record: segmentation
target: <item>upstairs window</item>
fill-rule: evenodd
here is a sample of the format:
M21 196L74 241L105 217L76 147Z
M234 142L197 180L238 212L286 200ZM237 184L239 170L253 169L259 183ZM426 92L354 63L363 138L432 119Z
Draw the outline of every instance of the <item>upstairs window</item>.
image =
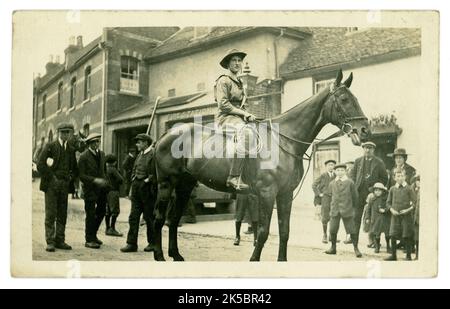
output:
M75 105L76 97L76 77L73 77L71 81L70 92L70 108L71 108Z
M86 100L90 98L91 92L91 66L89 66L85 69L84 80L84 98L82 99Z
M314 80L314 86L313 84L314 90L313 88L313 93L316 94L325 88L329 88L332 83L334 83L335 79L333 77L332 79L316 80Z
M42 115L41 115L42 117L40 118L45 119L46 117L46 106L47 96L45 93L42 98Z
M135 58L128 56L121 56L121 70L120 87L120 91L136 94L140 93L139 92L139 61Z
M63 84L61 81L58 85L57 102L57 110L60 110L62 106L63 94Z

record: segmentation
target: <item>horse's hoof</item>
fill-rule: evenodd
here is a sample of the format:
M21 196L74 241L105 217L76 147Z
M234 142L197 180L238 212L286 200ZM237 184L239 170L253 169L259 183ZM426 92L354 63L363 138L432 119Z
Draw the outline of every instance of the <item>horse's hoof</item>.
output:
M276 261L281 262L287 262L287 259L285 258L280 259L282 258L278 258L278 260Z
M174 252L176 253L169 253L169 256L173 258L174 261L184 261L184 259L182 255L178 252Z
M154 252L154 260L157 261L165 261L165 260L164 256L162 252Z
M250 262L258 262L261 261L257 258L252 256L250 259Z

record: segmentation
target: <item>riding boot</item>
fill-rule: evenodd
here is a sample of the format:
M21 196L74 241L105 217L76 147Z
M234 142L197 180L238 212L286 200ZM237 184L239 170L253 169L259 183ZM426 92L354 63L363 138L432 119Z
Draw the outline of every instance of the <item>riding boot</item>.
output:
M236 221L235 224L236 237L234 243L234 245L238 246L240 243L240 235L241 221Z
M377 253L381 252L380 251L380 245L381 247L380 241L380 237L376 237L375 240L375 248L374 252Z
M404 242L406 251L406 259L407 261L411 261L412 259L411 255L412 251L412 246L413 244L410 238L404 238Z
M383 260L387 261L397 261L397 239L395 237L391 237L391 255Z
M257 240L258 229L257 226L258 228L258 223L257 221L253 221L252 223L253 229L254 242L254 246L256 246Z
M241 158L235 157L232 159L230 171L226 184L229 186L233 187L236 191L243 192L248 190L249 186L242 181L241 176L244 167L245 159L246 158Z
M359 251L358 244L359 239L358 238L357 234L355 233L356 234L351 234L351 237L354 249L355 256L358 258L361 258L362 256L361 252Z
M329 249L324 253L331 255L335 255L337 251L336 246L337 234L330 234L331 241L331 245L330 249Z
M322 243L326 244L328 243L327 234L327 223L323 223L322 225L323 229L323 236ZM331 235L330 236L331 238Z

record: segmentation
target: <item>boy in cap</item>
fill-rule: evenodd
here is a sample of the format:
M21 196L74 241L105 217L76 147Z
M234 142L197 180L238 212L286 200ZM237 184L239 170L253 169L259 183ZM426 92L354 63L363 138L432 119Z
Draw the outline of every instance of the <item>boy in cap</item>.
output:
M154 151L151 137L147 134L142 133L135 137L137 149L139 153L134 164L132 175L131 194L131 209L129 217L129 230L127 238L127 245L119 250L122 252L136 252L138 249L138 237L140 218L142 213L146 223L148 244L144 251L149 252L154 251L154 234L153 230L154 216L154 204L156 195L155 190L155 169L153 161Z
M108 186L104 170L105 162L105 156L103 152L99 150L101 135L92 132L85 140L88 147L80 156L79 161L80 179L83 184L83 195L85 206L86 217L85 224L85 247L93 249L98 249L104 243L97 238L97 233L105 215Z
M54 252L55 248L65 250L71 250L71 246L65 243L65 229L67 217L68 195L70 190L69 185L72 179L78 176L78 169L75 155L75 151L68 142L70 135L73 131L73 125L68 123L62 123L57 126L58 132L58 139L45 145L39 156L37 168L41 176L40 190L45 192L45 235L47 244L46 251L50 252Z
M339 164L335 166L335 171L336 177L329 185L328 193L331 199L331 207L330 214L331 218L330 223L331 248L324 253L335 255L336 251L337 233L338 233L340 221L342 220L346 229L351 235L355 254L357 258L363 257L358 248L358 239L355 234L354 217L355 207L357 207L358 195L355 185L352 180L347 177L346 172L346 164Z
M396 184L390 188L387 200L387 207L392 214L390 227L391 247L392 255L384 260L389 261L397 261L397 240L402 238L406 248L406 260L411 260L412 243L414 234L414 223L413 212L416 201L416 197L414 191L407 183L405 179L405 171L401 169L395 169L394 174Z
M380 253L380 237L383 232L386 239L387 246L389 252L389 233L390 217L389 212L386 207L386 198L387 188L381 183L376 183L373 187L373 194L371 194L368 203L367 219L370 225L370 229L369 233L373 234L375 241L375 253Z
M334 169L336 162L335 160L327 160L325 163L326 171L317 178L312 184L312 188L315 194L314 203L315 207L320 210L321 216L323 234L322 243L328 243L327 236L327 231L328 223L330 220L330 202L326 191L328 188L331 181L335 178Z
M120 237L124 235L117 231L115 226L117 218L120 213L120 202L119 198L120 194L120 187L124 180L117 168L117 159L115 155L110 154L105 157L106 167L105 165L106 176L110 189L107 195L107 204L105 220L106 225L106 229L105 234L108 236L113 236Z

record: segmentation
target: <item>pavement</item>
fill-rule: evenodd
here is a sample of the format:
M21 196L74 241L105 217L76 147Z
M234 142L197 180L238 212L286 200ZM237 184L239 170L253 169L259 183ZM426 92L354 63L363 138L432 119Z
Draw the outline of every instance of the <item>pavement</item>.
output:
M235 228L234 220L204 221L200 220L194 224L184 223L179 227L180 251L185 253L188 247L196 260L248 260L252 250L253 235L244 234L247 228L246 224L241 225L241 246L233 246ZM290 236L288 244L288 260L355 260L352 245L338 244L338 253L336 257L324 254L325 250L329 248L329 244L322 244L322 229L321 222L315 219L315 213L313 205L303 202L299 196L293 203L290 224ZM68 222L66 229L66 238L70 244L79 247L81 251L61 252L57 255L44 252L45 244L43 222L43 200L44 194L38 190L39 182L38 180L33 183L33 259L66 259L70 256L81 259L94 260L99 258L98 252L91 255L92 250L84 248L84 201L80 199L73 199L69 196ZM107 237L103 235L104 223L99 230L99 236L105 243L106 250L101 255L101 260L128 260L132 255L118 253L120 247L125 244L125 238ZM278 223L276 208L274 211L271 223L270 234L263 251L263 259L276 260L278 245ZM374 254L373 249L367 248L368 239L366 233L360 233L360 249L366 259L374 259L381 260L387 256L383 240L381 254ZM121 211L118 221L118 229L126 235L128 228L128 217L131 206L130 200L121 197ZM141 249L146 245L144 234L145 228L140 229L139 245ZM141 252L132 256L133 260L148 259L150 254ZM342 224L337 239L345 240L345 232ZM163 228L163 244L167 246L167 228ZM199 250L205 250L204 254L198 254ZM108 245L105 241L105 238L112 244Z

